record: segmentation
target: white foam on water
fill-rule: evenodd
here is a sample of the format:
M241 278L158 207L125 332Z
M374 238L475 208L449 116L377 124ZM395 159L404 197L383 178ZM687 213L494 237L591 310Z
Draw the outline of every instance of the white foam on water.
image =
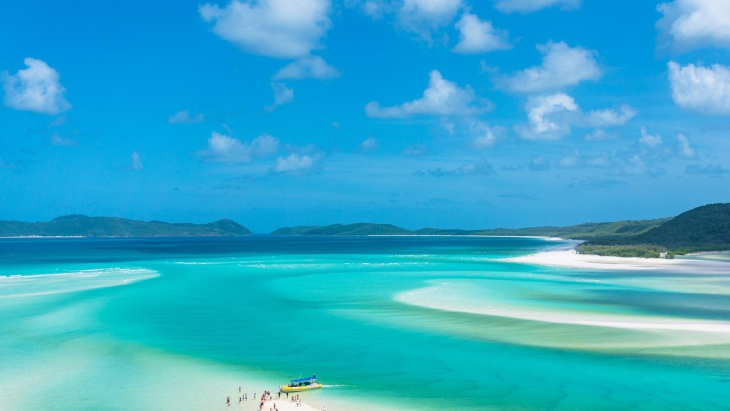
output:
M116 268L92 269L61 273L50 273L27 275L14 275L0 276L0 299L19 298L48 295L125 285L159 276L158 271L142 268Z

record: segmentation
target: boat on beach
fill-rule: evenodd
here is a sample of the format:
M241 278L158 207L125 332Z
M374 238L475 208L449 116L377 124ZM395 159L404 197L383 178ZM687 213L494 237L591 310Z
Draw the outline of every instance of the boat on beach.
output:
M322 384L318 383L316 379L316 375L312 375L314 376L292 380L291 380L289 384L281 388L282 392L290 393L295 392L300 392L322 388Z

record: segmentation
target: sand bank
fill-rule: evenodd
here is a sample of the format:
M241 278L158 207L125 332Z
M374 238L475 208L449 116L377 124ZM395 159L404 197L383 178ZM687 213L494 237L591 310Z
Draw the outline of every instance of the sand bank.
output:
M640 271L648 270L674 272L721 273L730 273L730 264L719 261L706 261L686 259L657 259L602 256L578 254L573 248L568 250L550 250L525 256L502 259L501 261L516 263L549 266L571 268L609 270L617 270Z

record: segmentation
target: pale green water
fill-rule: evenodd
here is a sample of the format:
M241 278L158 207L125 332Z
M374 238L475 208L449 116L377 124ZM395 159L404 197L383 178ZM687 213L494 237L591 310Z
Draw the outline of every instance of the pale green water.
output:
M485 410L722 410L730 404L730 305L730 274L594 272L537 267L500 262L499 258L531 253L552 244L537 239L477 238L281 238L262 236L240 239L0 240L0 274L22 276L0 279L0 409L223 410L225 396L237 397L238 384L249 394L275 388L288 379L315 372L329 388L306 394L305 401L334 411L352 409L355 402L368 402L368 409L390 408L424 410L467 408ZM232 409L253 410L253 401Z

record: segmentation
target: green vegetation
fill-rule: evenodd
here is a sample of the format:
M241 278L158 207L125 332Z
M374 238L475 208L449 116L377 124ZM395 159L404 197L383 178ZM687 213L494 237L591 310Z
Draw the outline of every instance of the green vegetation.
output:
M604 236L614 236L618 237L631 236L646 232L651 229L657 227L670 219L665 218L664 219L629 221L608 222L600 223L585 223L577 225L562 227L549 226L514 229L503 228L476 230L452 230L424 229L414 232L417 234L424 234L439 235L450 234L510 236L538 236L555 237L584 240Z
M301 226L280 228L271 234L276 235L482 235L505 236L537 236L556 237L574 239L588 239L603 236L628 236L643 233L669 220L665 219L630 221L609 222L605 223L586 223L578 225L563 227L537 227L517 229L502 228L474 230L424 228L415 231L388 224L377 224L361 223L345 225L337 224L326 226Z
M581 254L588 254L604 256L632 257L651 258L659 258L665 256L669 258L673 258L673 254L668 254L666 248L659 246L642 244L636 245L619 246L583 244L577 247L577 251Z
M589 241L586 246L635 246L644 244L663 247L673 254L684 254L692 252L730 250L730 203L719 203L702 206L683 213L659 226L638 235L626 237L608 236Z
M60 217L48 222L38 222L34 223L14 221L0 221L0 237L37 236L70 236L93 237L147 237L170 236L236 236L253 234L248 229L231 220L221 220L206 224L179 223L175 224L158 221L151 221L147 222L111 217L91 217L80 215L69 215Z

